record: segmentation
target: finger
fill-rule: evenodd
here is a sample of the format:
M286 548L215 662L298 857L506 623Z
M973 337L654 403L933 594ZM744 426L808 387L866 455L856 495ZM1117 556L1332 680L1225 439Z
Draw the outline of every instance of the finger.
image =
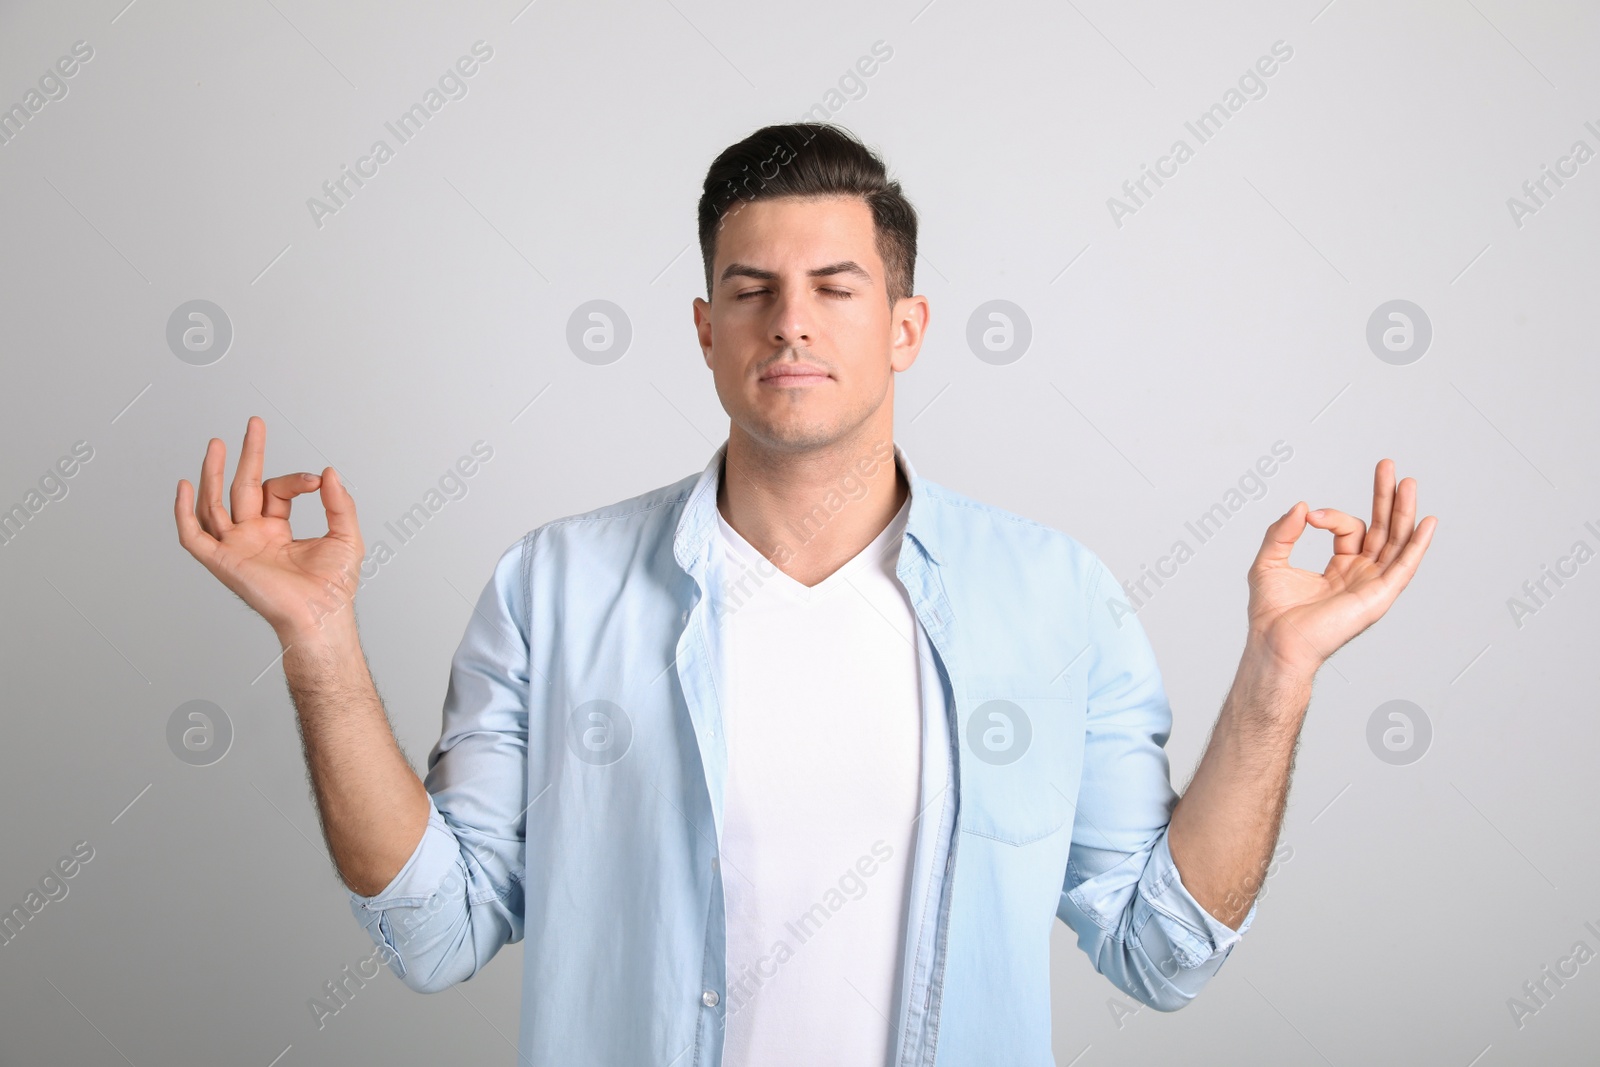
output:
M213 438L209 441L203 463L196 507L196 518L205 530L214 537L220 537L234 525L222 502L221 487L225 464L226 445L219 439Z
M175 504L175 515L180 545L209 569L219 547L219 542L202 528L193 511L192 487L187 480L179 480Z
M1268 527L1253 565L1257 567L1286 564L1296 543L1306 527L1305 516L1303 508L1304 501L1297 501L1286 513Z
M334 467L325 467L321 480L321 497L329 528L329 535L358 546L362 543L356 515L355 504Z
M1408 585L1431 541L1437 526L1437 517L1427 515L1418 526L1414 535L1410 537L1404 547L1382 573L1380 580L1387 598L1391 602Z
M269 518L289 519L293 497L319 489L320 479L317 475L302 472L270 478L262 484L263 499L262 516Z
M234 521L239 522L262 515L263 497L261 484L265 439L265 425L263 420L256 416L250 416L247 420L247 427L230 494L230 499Z
M1407 477L1401 481L1396 490L1396 505L1390 538L1376 559L1380 566L1387 566L1397 557L1414 534L1414 521L1417 505L1416 483L1414 478Z
M1353 555L1360 552L1366 531L1366 525L1362 520L1336 509L1318 509L1308 513L1307 520L1310 525L1331 531L1334 535L1334 555Z
M1394 463L1386 458L1380 460L1375 469L1372 520L1363 543L1362 554L1376 561L1389 535L1394 495Z

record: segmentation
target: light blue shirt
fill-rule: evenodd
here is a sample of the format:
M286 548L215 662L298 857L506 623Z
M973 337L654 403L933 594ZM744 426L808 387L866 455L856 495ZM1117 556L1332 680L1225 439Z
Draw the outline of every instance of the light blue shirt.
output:
M410 989L433 993L470 978L505 944L526 939L519 1049L526 1063L719 1067L725 1007L725 915L718 855L727 767L706 587L725 441L700 474L617 504L543 524L501 554L453 658L440 738L428 757L429 819L421 841L391 883L373 897L350 893L350 905L393 971ZM1185 1006L1217 970L1255 917L1254 905L1236 932L1209 915L1182 884L1165 835L1175 801L1165 751L1172 715L1152 649L1120 587L1097 556L1070 536L921 479L896 445L912 500L896 571L919 621L924 690L945 697L924 702L923 743L948 745L949 761L925 761L899 994L893 1012L897 1065L1052 1064L1049 965L1051 919L1067 922L1094 967L1128 995L1164 1012ZM818 523L850 504L844 491L819 502Z

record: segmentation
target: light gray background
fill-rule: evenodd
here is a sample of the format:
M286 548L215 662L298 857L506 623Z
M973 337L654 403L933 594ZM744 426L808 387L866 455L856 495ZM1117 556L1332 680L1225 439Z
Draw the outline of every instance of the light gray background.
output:
M268 474L337 465L352 484L369 546L480 438L494 457L360 592L359 613L373 674L417 765L437 737L450 657L497 555L530 527L698 472L728 428L692 334L690 300L703 292L693 206L713 155L761 124L798 119L881 39L894 54L833 117L882 151L922 215L917 287L933 307L922 358L897 381L898 439L925 477L1069 532L1133 578L1281 438L1294 456L1142 610L1176 714L1169 751L1180 788L1192 769L1242 650L1247 566L1267 524L1298 499L1368 515L1374 463L1392 456L1441 525L1420 573L1391 612L1320 672L1282 838L1294 855L1272 875L1253 930L1198 1001L1175 1016L1130 1008L1057 923L1053 964L1054 1046L1059 1063L1498 1064L1579 1062L1593 1057L1600 962L1590 963L1519 1030L1506 1002L1600 923L1593 830L1598 563L1590 562L1519 628L1506 602L1579 540L1600 549L1593 311L1600 161L1592 161L1519 228L1506 201L1600 123L1594 6L1497 0L1188 4L816 3L781 9L700 0L343 4L110 2L0 5L0 103L10 105L80 39L95 55L0 153L0 308L4 361L0 504L9 508L80 438L95 456L0 554L6 744L0 747L0 907L10 909L81 839L96 855L0 955L0 1062L8 1064L514 1063L522 944L466 985L423 999L385 972L319 1031L307 1001L371 949L326 861L272 632L178 546L171 513L177 479L196 481L207 437L227 440L231 475L248 415L268 421ZM494 57L338 214L315 226L305 201L360 154L479 38ZM1105 204L1210 106L1278 39L1295 49L1267 86L1120 228ZM580 362L565 345L567 316L590 299L614 300L632 320L632 347L607 367ZM236 734L224 760L193 768L168 751L167 718L192 698L220 704ZM167 317L193 298L217 302L236 332L225 359L197 368L167 349ZM1388 699L1414 700L1434 724L1425 758L1391 767L1368 750L1367 717ZM1367 317L1392 298L1425 308L1435 339L1420 362L1393 367L1366 346ZM1034 338L1023 359L994 367L967 348L967 317L992 298L1024 307ZM1320 570L1332 539L1310 530L1294 561ZM297 535L324 531L314 496L296 506Z

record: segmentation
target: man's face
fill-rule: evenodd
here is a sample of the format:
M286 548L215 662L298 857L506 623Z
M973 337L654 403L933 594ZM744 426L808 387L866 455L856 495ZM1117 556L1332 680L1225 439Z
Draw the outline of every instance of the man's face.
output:
M719 234L713 263L711 301L695 300L695 320L702 349L721 402L738 431L773 451L804 451L827 447L862 432L887 437L892 433L892 373L909 367L918 354L929 311L925 297L907 297L890 306L870 208L857 196L815 200L779 199L734 204Z

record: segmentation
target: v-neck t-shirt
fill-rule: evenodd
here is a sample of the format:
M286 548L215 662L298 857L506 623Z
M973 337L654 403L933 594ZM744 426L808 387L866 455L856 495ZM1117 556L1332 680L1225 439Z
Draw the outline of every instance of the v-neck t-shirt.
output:
M719 682L728 759L721 866L727 915L725 1063L728 1067L892 1063L896 994L900 981L920 781L922 724L917 619L895 571L911 502L909 496L895 517L860 553L812 587L780 571L725 521L720 512L710 571L721 678Z

